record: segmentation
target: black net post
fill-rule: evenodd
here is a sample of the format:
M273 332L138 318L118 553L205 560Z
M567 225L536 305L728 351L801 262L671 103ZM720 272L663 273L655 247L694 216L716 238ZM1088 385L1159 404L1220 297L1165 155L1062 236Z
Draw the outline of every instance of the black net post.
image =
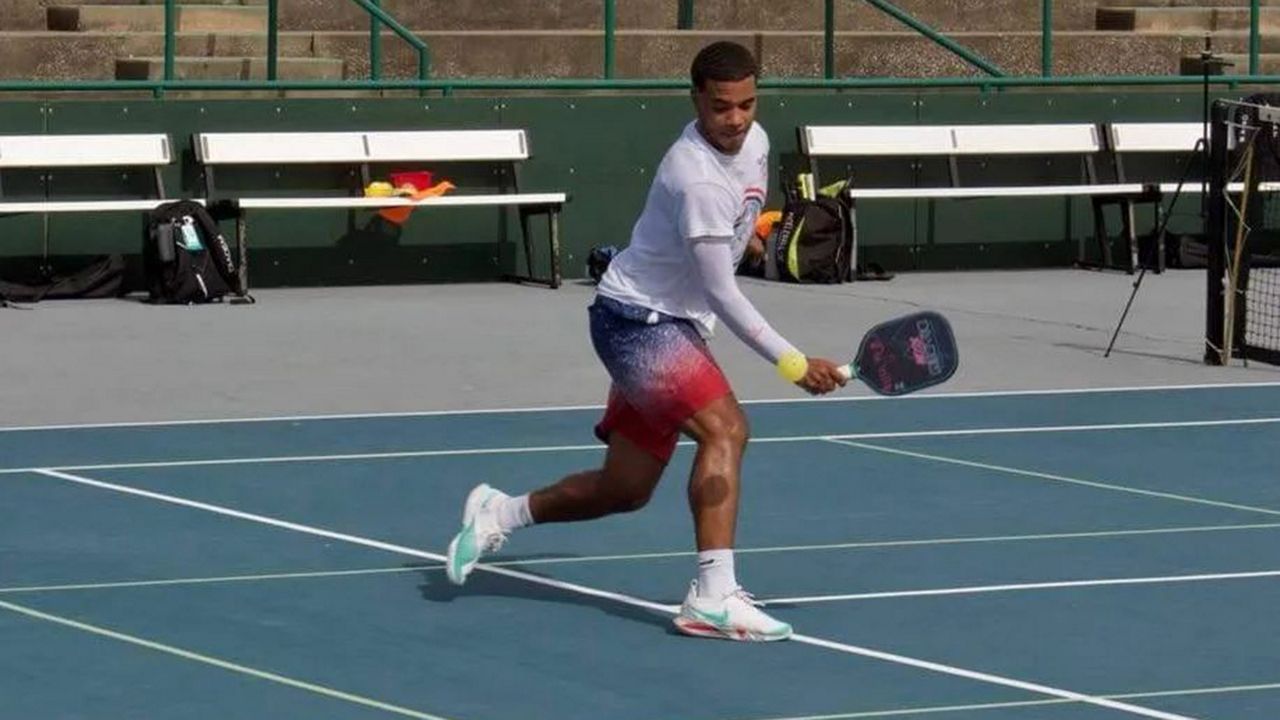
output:
M1228 225L1227 220L1228 142L1230 128L1231 106L1218 100L1213 105L1211 114L1209 148L1209 182L1204 234L1207 245L1207 277L1205 363L1215 365L1224 363L1221 354L1224 337L1225 306L1224 301Z

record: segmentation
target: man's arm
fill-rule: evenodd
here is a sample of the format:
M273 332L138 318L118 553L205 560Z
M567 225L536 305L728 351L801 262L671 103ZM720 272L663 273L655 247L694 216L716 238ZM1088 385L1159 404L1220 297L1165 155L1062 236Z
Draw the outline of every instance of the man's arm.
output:
M691 240L691 254L711 309L731 331L758 354L775 366L783 356L800 352L775 331L740 290L735 279L730 237L699 237ZM819 358L811 358L805 376L797 383L810 392L825 393L845 384L845 380L832 362Z

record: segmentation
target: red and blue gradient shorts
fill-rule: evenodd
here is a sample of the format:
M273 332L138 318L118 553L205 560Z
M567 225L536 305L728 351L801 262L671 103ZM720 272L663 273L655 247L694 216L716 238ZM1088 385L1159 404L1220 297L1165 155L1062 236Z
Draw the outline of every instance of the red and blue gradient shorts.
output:
M731 392L730 386L692 321L621 302L599 295L589 310L591 337L596 351L612 379L608 403L603 417L594 429L597 437L605 443L615 431L666 464L673 454L683 423L707 405Z

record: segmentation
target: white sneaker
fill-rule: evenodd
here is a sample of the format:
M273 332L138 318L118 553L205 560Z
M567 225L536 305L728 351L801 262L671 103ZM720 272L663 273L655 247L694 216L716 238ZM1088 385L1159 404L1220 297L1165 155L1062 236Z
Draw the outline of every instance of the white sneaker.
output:
M500 549L507 538L507 534L499 526L495 511L496 501L508 498L506 494L482 483L473 488L465 501L462 530L450 541L447 553L446 572L450 581L459 585L463 584L483 554L495 552Z
M693 636L723 638L741 641L770 641L785 640L792 635L791 625L776 620L761 610L752 596L740 587L723 598L704 598L697 595L697 581L694 580L677 616L674 620L675 626L683 633Z

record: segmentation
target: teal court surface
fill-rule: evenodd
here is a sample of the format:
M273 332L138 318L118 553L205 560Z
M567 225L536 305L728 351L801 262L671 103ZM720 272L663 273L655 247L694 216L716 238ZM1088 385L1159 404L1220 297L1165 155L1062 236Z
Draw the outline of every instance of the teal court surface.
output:
M480 480L521 493L598 462L603 451L589 433L599 409L577 408L18 428L0 430L0 718L335 718L781 720L851 718L978 720L1173 718L1268 720L1280 717L1280 528L1280 383L1109 390L942 394L891 400L865 398L747 404L752 429L739 530L738 574L745 586L799 634L786 643L754 645L680 637L669 622L695 570L685 487L691 447L682 445L651 505L640 512L585 524L536 527L519 532L462 588L448 584L440 563L468 490Z

